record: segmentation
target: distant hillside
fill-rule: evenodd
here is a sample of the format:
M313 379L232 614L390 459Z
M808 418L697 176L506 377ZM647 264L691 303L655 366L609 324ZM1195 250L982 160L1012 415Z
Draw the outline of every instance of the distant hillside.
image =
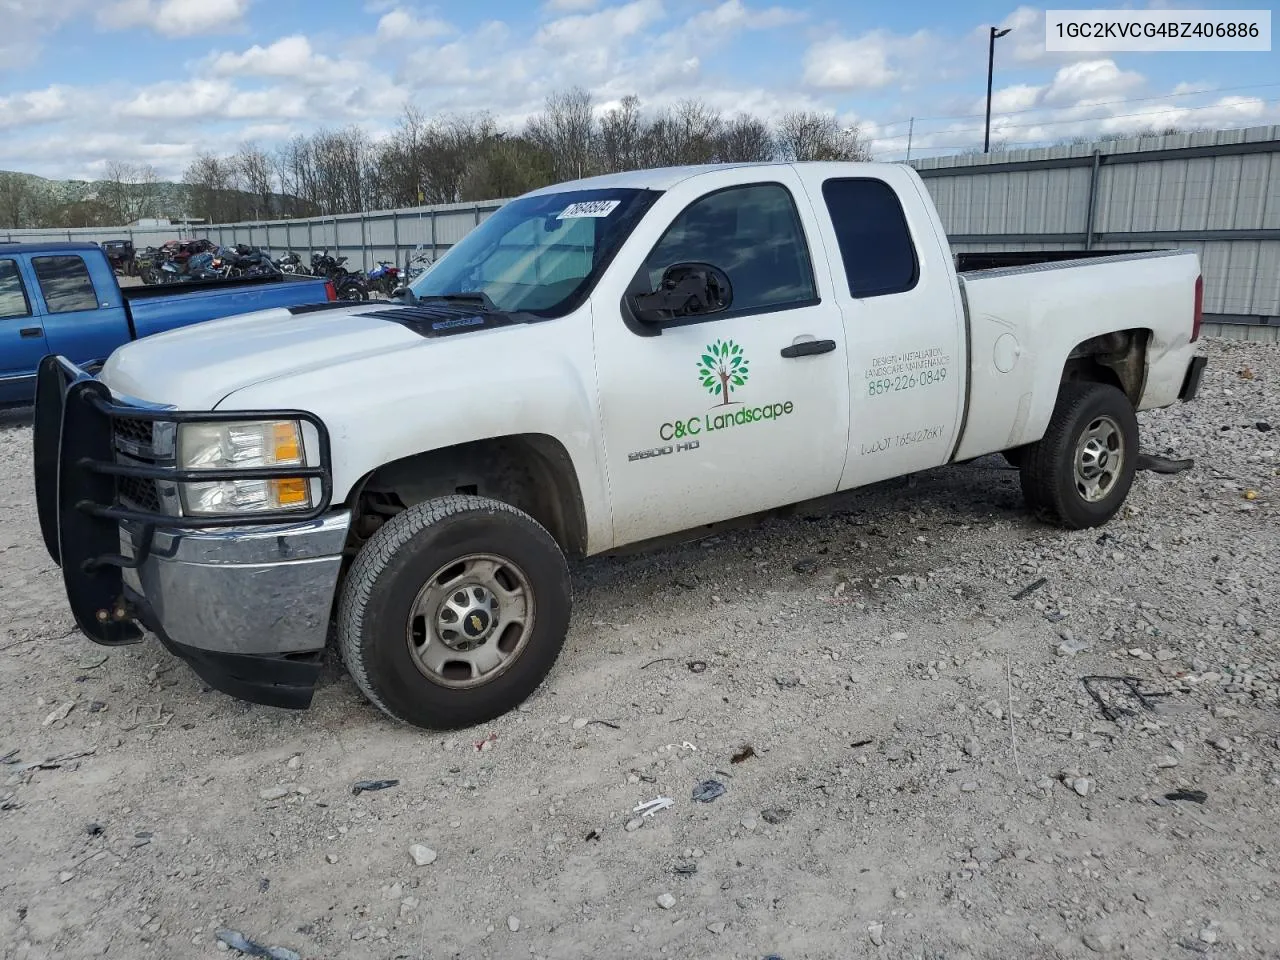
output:
M186 216L189 204L187 186L169 181L127 182L68 180L54 180L27 173L0 171L0 227L63 227L121 225L143 218L179 219Z
M123 168L132 176L118 180L54 180L27 173L0 171L0 228L23 228L125 226L141 219L208 219L212 216L215 222L261 219L315 212L295 198L272 191L265 198L234 187L195 187L179 182L146 179L139 168Z
M42 194L56 205L102 200L109 196L114 185L107 181L53 180L27 173L0 171L0 177L15 177L28 182L33 190ZM148 185L156 205L167 212L158 216L184 216L187 197L187 187L183 184L170 181L157 180Z

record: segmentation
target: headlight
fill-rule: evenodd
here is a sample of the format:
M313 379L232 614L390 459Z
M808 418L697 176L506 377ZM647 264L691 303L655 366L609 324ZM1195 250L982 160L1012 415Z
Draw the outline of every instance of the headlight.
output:
M209 470L259 469L266 467L305 465L301 426L297 420L205 423L182 423L178 429L178 468L192 471ZM207 514L247 513L288 509L310 510L312 503L310 484L305 478L218 480L180 483L183 511L190 515Z

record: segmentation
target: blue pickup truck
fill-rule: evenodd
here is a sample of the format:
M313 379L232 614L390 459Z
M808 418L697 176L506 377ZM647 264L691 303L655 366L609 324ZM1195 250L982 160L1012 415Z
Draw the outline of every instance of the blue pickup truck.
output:
M32 404L37 366L44 355L57 353L81 365L104 361L116 348L132 340L198 322L275 307L297 306L336 300L334 286L322 278L285 275L191 282L181 284L121 289L104 251L93 243L0 243L0 408Z

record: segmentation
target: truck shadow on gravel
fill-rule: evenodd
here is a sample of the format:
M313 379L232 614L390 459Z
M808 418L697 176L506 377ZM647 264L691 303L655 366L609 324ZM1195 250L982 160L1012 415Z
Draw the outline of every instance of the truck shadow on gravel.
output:
M958 530L996 522L1024 523L1027 534L1061 532L1037 522L1027 511L1018 484L1018 474L997 455L895 479L695 531L679 539L590 558L574 565L575 586L580 591L649 584L664 587L672 583L692 590L690 577L705 567L711 581L757 569L757 582L779 584L777 573L796 581L810 580L826 571L860 576L859 569L882 567L915 537L949 542ZM906 566L921 567L918 561L886 573L891 577L907 573Z
M32 426L34 411L33 405L25 407L0 408L0 431L17 429Z
M575 602L574 623L561 658L547 681L552 685L568 658L599 655L598 631L621 620L678 620L677 607L731 603L744 592L757 595L778 592L806 596L818 591L829 597L840 585L841 601L876 605L885 597L901 592L903 583L923 582L936 568L976 550L969 531L996 523L1013 524L1023 537L1054 536L1062 532L1038 522L1026 510L1018 484L1017 471L995 456L887 481L690 533L682 538L571 562ZM317 704L339 688L362 700L345 671L332 638L317 689ZM924 559L917 555L920 546L933 548Z

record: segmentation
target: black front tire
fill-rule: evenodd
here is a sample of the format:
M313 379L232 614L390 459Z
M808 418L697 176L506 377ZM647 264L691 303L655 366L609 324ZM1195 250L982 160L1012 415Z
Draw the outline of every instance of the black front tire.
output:
M1068 529L1083 529L1107 523L1121 508L1132 485L1139 453L1139 429L1133 405L1122 391L1111 385L1089 382L1069 382L1062 384L1048 428L1041 440L1026 447L1019 460L1021 485L1027 505L1045 520ZM1114 430L1120 454L1120 463L1096 499L1088 499L1079 469L1081 442L1101 425L1104 430Z
M568 630L572 600L571 584L565 557L554 538L530 516L506 503L476 496L451 495L412 506L383 525L364 545L342 584L338 613L338 646L353 681L373 704L392 718L424 729L453 729L483 723L512 710L536 690L557 660ZM480 685L462 689L437 683L419 668L410 649L409 630L415 603L430 576L450 564L475 553L506 557L525 573L535 611L527 641L502 672Z

